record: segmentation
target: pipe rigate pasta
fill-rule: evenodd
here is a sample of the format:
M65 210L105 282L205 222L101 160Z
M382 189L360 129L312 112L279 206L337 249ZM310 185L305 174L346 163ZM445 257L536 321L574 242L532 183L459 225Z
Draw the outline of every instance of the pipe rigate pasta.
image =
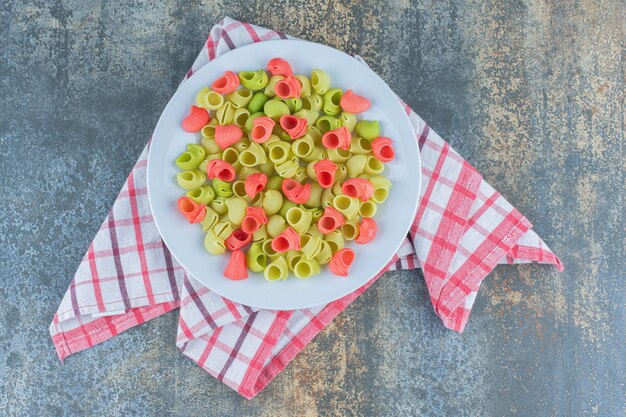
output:
M174 160L179 171L175 180L187 193L178 200L178 209L189 223L198 223L205 233L204 246L212 254L231 253L224 275L234 281L248 278L248 270L262 274L270 281L286 280L290 271L298 278L308 278L318 273L325 264L334 275L345 276L356 255L352 249L344 247L347 240L364 245L374 239L378 228L373 218L380 204L387 199L392 183L382 175L386 164L394 159L395 153L392 139L380 135L380 126L377 120L363 120L360 114L371 107L369 100L349 90L344 91L332 85L330 75L321 69L312 70L310 78L303 74L294 75L290 63L281 58L273 58L266 68L236 73L228 70L208 87L201 88L181 125L185 131L198 134L199 143L192 143Z

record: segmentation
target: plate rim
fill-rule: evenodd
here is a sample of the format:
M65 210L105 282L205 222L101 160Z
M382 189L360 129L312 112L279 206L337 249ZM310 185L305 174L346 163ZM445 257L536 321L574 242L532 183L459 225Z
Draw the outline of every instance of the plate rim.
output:
M362 64L363 69L379 80L386 90L396 98L397 111L408 125L416 142L417 150L417 162L418 168L417 195L414 206L409 209L414 219L419 206L422 178L422 165L421 156L417 142L417 136L412 125L408 114L403 108L403 102L382 78L366 64L355 57L345 52L327 45L299 39L279 39L253 43L241 46L224 53L206 63L199 68L189 77L184 79L172 95L161 113L153 131L152 138L165 122L165 117L170 107L174 105L175 98L182 93L181 87L191 79L207 71L208 66L219 65L220 61L232 51L246 49L252 49L268 42L282 42L313 46L331 50L334 53L339 53ZM279 311L287 311L297 309L306 309L328 304L349 295L371 281L380 271L374 272L371 277L348 291L343 291L337 296L321 303L317 302L299 305L295 307L283 308L272 306L253 304L236 300L230 295L223 295L220 290L215 289L209 284L205 283L203 279L196 278L184 265L170 248L155 213L151 181L153 175L155 162L152 156L152 141L151 137L148 152L146 174L146 182L148 201L153 220L160 237L170 253L182 267L185 273L192 277L211 291L224 298L255 308ZM384 265L387 265L401 246L404 238L400 238L394 245L394 249ZM402 236L406 236L410 230L412 222L407 222L408 224Z

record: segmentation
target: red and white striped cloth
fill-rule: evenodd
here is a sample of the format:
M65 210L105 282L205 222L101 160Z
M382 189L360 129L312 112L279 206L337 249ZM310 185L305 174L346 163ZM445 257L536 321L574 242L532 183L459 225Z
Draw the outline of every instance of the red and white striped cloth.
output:
M171 256L161 239L151 216L146 189L146 166L148 146L144 149L107 217L90 245L50 326L52 339L60 359L104 341L129 328L180 307L178 334L176 344L182 352L211 374L247 398L254 397L335 317L387 270L422 268L434 309L446 327L459 331L463 330L481 282L498 263L538 262L552 264L562 271L561 262L531 229L531 223L483 180L480 174L406 106L419 143L423 167L421 202L412 228L399 251L386 268L356 292L329 304L305 310L281 311L261 310L233 302L216 295L189 276ZM282 33L227 18L212 28L208 40L187 76L216 57L240 46L255 42L287 39Z

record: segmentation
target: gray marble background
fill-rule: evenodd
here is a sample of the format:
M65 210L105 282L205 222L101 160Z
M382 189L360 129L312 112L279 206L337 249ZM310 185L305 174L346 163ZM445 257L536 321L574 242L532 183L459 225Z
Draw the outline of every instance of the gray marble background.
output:
M75 1L3 0L0 11L0 415L62 415L369 416L622 416L626 414L626 375L624 189L624 7L619 0L543 1L539 0L435 1L249 1ZM545 266L500 266L485 280L464 335L446 330L432 311L421 272L388 273L331 324L302 354L253 401L245 400L182 356L174 346L177 314L166 315L59 363L48 335L48 324L77 266L172 93L197 54L212 24L226 15L269 27L361 55L404 99L534 223L536 230L565 262L564 274Z

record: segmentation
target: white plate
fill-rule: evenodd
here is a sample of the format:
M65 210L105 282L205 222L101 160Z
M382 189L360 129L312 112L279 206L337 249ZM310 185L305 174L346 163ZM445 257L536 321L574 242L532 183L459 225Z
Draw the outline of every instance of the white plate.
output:
M416 211L420 188L421 166L416 138L404 109L392 91L374 72L347 54L323 45L298 40L282 40L256 43L233 50L212 61L200 69L178 89L161 115L153 136L148 161L147 180L149 200L156 225L164 241L178 262L196 279L211 290L231 300L254 307L278 310L288 310L313 307L333 301L358 289L384 267L396 251L407 233ZM231 281L222 275L229 256L215 256L206 252L203 245L204 234L197 224L189 225L177 209L177 200L185 192L178 187L175 178L178 171L174 161L190 142L199 142L199 134L186 133L180 126L199 90L210 84L227 70L236 72L264 68L273 56L288 59L296 73L308 74L317 67L330 73L333 88L350 89L372 100L372 107L358 118L379 120L382 134L393 139L397 157L388 167L385 174L393 183L388 200L380 206L375 218L379 226L379 235L368 245L349 244L356 251L356 258L346 278L335 277L323 266L321 274L306 280L299 280L292 275L287 281L268 282L260 274L250 273L250 278L242 281Z

